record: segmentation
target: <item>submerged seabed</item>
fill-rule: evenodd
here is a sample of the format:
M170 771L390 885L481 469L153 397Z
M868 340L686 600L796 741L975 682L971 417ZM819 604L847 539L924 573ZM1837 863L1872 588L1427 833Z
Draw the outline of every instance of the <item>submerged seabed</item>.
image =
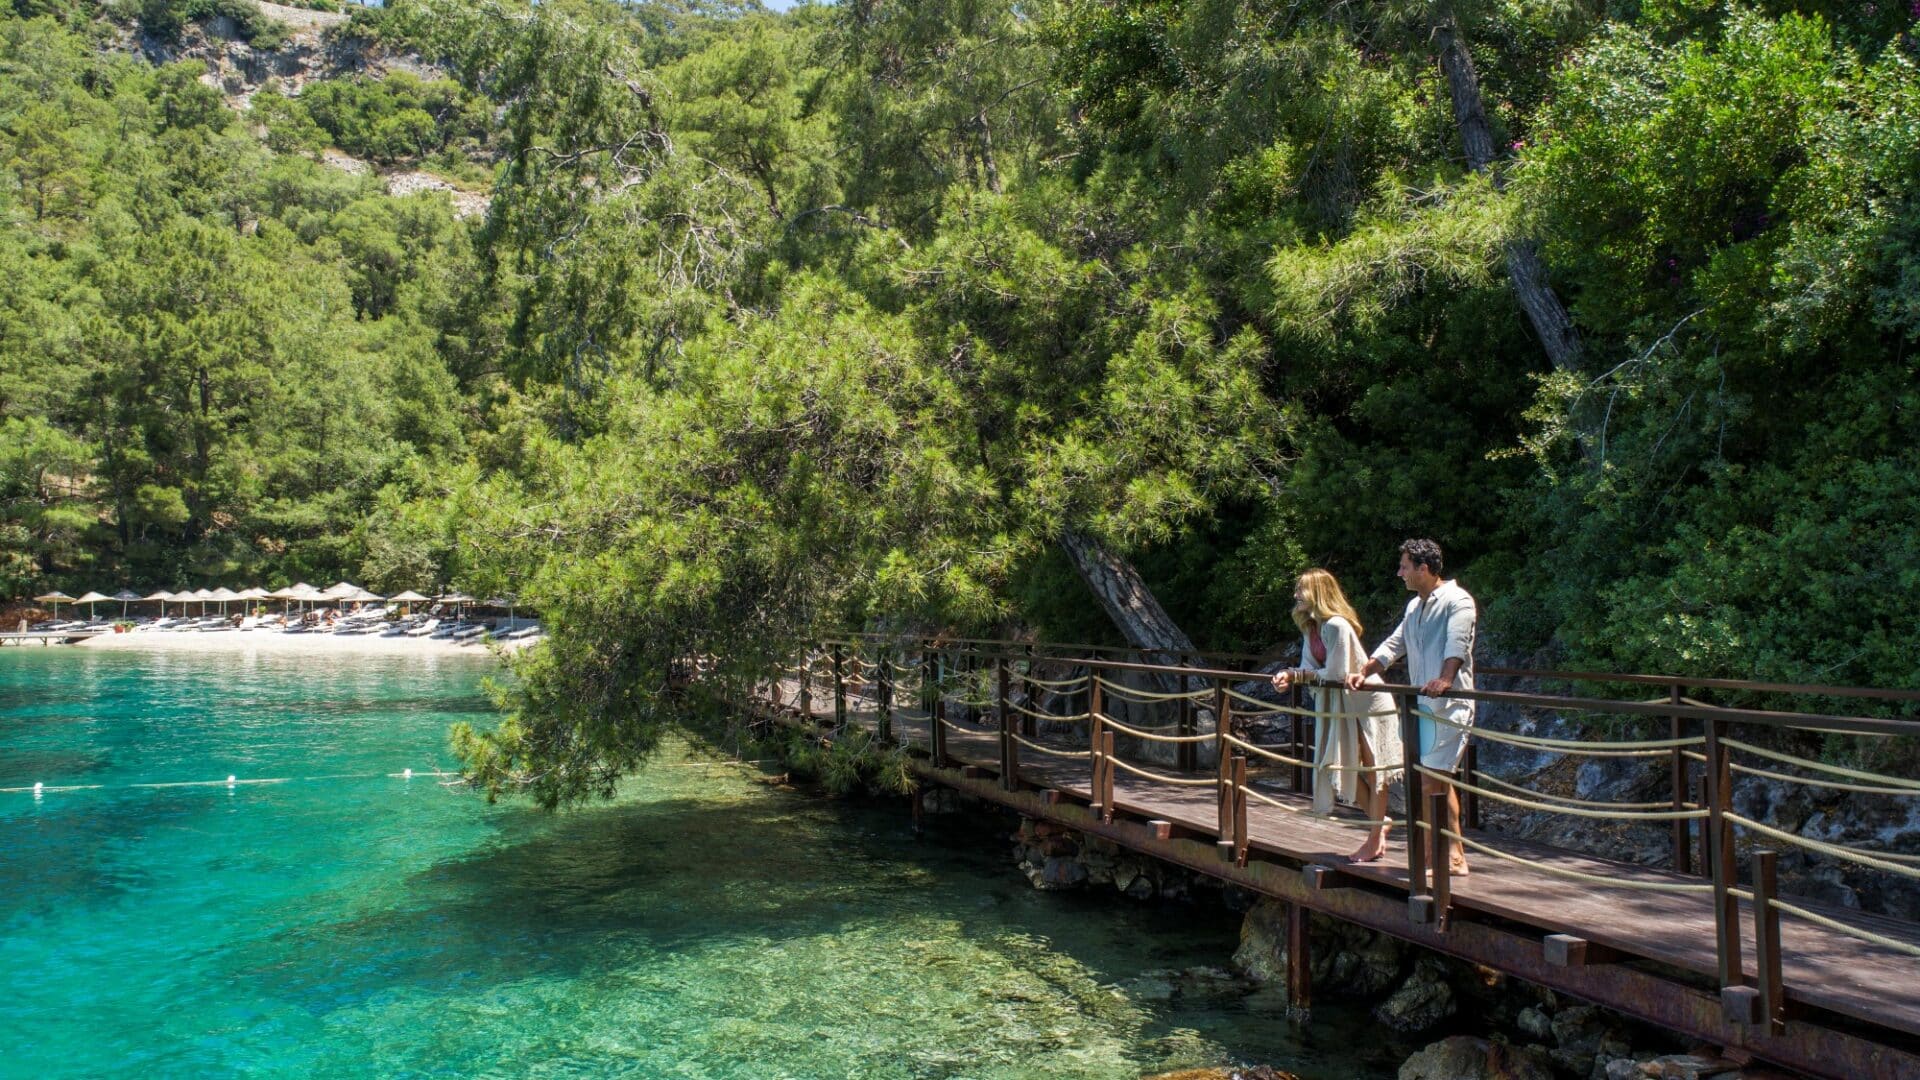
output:
M484 658L267 657L17 650L0 655L0 788L98 786L0 796L0 1074L762 1077L1113 1077L1182 1066L1265 1060L1313 1077L1391 1076L1396 1053L1328 1010L1302 1035L1257 998L1170 996L1165 970L1223 962L1234 946L1232 924L1103 898L1035 894L1007 863L1005 846L956 827L915 840L903 815L769 790L738 766L659 765L609 805L553 817L388 774L450 766L444 730L456 718L486 719Z

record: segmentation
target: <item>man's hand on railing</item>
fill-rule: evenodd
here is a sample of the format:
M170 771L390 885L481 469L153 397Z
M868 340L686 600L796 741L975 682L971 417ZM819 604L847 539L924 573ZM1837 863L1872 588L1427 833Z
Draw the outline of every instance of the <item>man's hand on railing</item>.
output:
M1284 693L1289 689L1295 676L1295 670L1283 668L1271 677L1271 684L1276 691Z

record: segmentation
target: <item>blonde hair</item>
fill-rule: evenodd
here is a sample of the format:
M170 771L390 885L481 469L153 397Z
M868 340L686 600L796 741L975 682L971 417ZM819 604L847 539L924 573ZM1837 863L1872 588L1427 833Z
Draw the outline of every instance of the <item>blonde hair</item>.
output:
M1364 633L1362 623L1334 576L1327 569L1313 568L1301 574L1297 581L1300 590L1306 594L1304 602L1296 604L1292 612L1292 618L1303 634L1309 632L1309 622L1324 626L1330 617L1337 616L1346 620L1353 628L1356 635Z

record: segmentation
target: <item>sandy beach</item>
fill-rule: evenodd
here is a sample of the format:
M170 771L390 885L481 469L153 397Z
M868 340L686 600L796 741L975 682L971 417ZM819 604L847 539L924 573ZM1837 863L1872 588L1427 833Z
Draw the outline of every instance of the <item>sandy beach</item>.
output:
M383 636L377 635L290 634L274 631L232 631L214 632L135 632L97 635L74 646L87 649L201 652L242 652L288 654L375 655L460 655L484 658L490 655L489 647L478 643L462 644L446 639ZM512 650L526 646L530 639L498 643L503 649Z

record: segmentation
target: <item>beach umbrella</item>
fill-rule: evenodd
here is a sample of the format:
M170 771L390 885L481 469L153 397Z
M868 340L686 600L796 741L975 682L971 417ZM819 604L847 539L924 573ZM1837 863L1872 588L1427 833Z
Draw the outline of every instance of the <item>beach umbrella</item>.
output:
M485 601L490 606L507 608L509 615L509 625L513 623L516 597L508 594L508 596L497 596Z
M89 619L94 618L94 606L99 602L108 601L112 598L96 591L89 591L74 601L75 604L86 603L89 607Z
M74 598L58 590L34 597L35 601L41 603L52 603L54 610L54 617L58 618L58 604L62 602L74 602Z
M161 606L160 611L161 617L165 618L165 603L173 599L173 595L165 590L158 590L153 593L140 599L143 601L155 601L159 602Z
M252 587L235 594L238 599L249 602L249 607L255 607L250 602L267 598L271 595L262 587Z
M460 606L476 603L475 598L456 590L438 597L439 602L456 605L456 614Z
M202 604L202 615L206 616L206 606L208 602L214 599L214 594L209 590L203 587L194 591L190 594L194 600Z
M123 608L123 619L127 614L127 605L132 602L136 602L144 599L129 589L123 588L112 595L110 599L122 602Z
M208 598L220 603L222 616L226 615L226 606L228 602L239 598L239 594L224 587L211 591Z
M411 603L428 601L430 598L412 590L407 590L386 598L390 601L397 602L404 604L403 611L410 614Z

